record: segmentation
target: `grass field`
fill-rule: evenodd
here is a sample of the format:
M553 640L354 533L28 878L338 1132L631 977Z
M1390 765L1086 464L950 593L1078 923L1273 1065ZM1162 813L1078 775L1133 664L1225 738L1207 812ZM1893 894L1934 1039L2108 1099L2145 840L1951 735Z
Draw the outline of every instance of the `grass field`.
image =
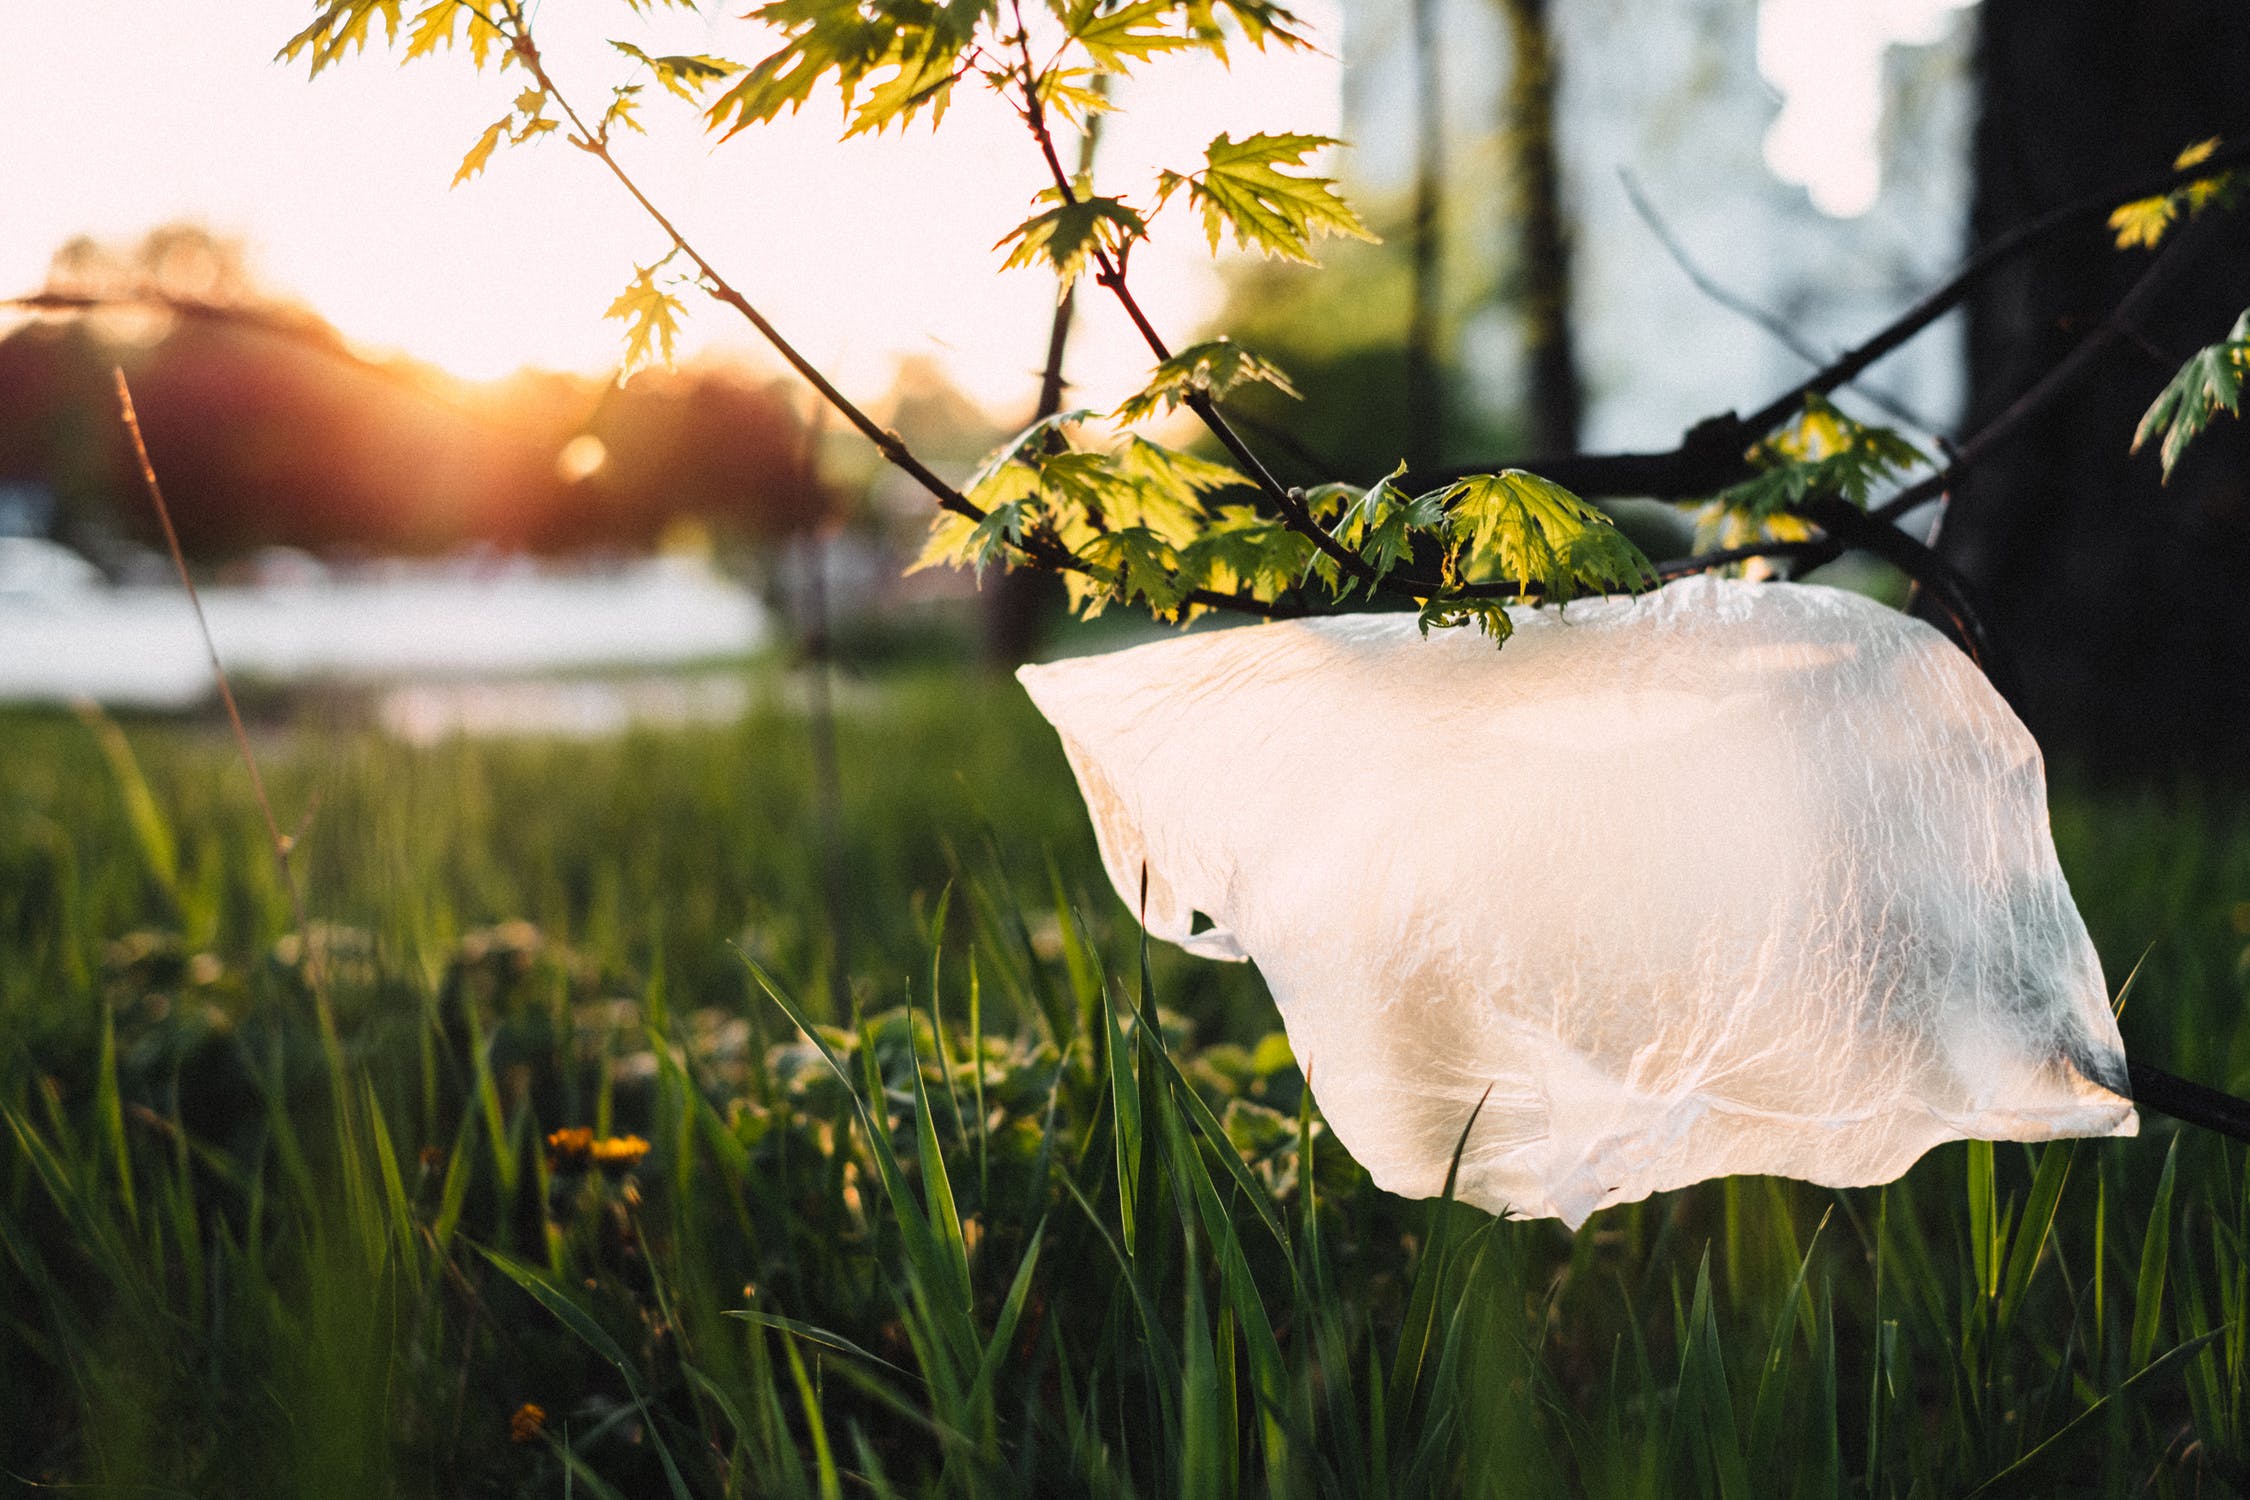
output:
M1105 884L1060 752L1010 681L918 668L853 685L840 726L847 963L836 973L806 725L781 694L738 727L586 744L462 743L419 752L312 714L259 731L262 762L285 824L314 807L298 850L312 934L297 937L242 765L208 724L0 717L0 1465L14 1478L122 1495L1315 1495L2228 1494L2250 1490L2250 1204L2242 1150L2148 1117L2140 1140L1939 1149L1890 1189L1837 1192L1766 1178L1718 1182L1598 1214L1581 1233L1378 1193L1320 1127L1254 972L1151 952ZM2114 984L2147 952L2123 1025L2135 1054L2212 1084L2250 1085L2250 809L2209 796L2063 791L2057 842Z

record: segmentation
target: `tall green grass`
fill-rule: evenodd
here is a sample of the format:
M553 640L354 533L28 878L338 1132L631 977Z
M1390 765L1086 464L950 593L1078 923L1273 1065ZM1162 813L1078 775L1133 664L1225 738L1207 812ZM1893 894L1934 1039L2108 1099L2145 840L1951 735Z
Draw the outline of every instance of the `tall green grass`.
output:
M0 719L0 1389L0 1465L17 1478L129 1494L860 1495L2220 1494L2250 1486L2245 1383L2250 1214L2241 1150L2149 1118L2140 1141L1943 1148L1890 1188L1847 1192L1739 1178L1604 1212L1579 1233L1378 1193L1325 1130L1251 973L1146 950L1101 875L1060 755L1009 684L925 674L875 686L843 721L851 1011L833 1012L802 727L778 698L737 727L588 745L471 743L415 752L335 724L269 730L265 765L285 815L319 798L299 859L343 1051L322 1048L306 966L229 745L193 726ZM2212 1083L2250 1083L2241 957L2250 915L2250 815L2218 800L2065 793L2055 817L2067 867L2114 977L2148 951L2124 1024L2135 1050ZM645 1139L600 1164L549 1134Z

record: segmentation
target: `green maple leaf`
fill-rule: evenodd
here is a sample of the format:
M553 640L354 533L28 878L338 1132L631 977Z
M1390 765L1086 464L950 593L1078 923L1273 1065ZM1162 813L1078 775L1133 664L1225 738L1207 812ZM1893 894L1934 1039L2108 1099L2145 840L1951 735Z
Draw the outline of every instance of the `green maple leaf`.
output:
M2250 367L2250 309L2237 318L2225 341L2205 347L2185 362L2156 398L2136 429L2130 450L2137 453L2160 429L2164 433L2160 448L2161 471L2166 480L2190 443L2205 430L2219 410L2238 416L2243 376Z
M1281 6L1261 0L1187 0L1188 26L1222 62L1227 61L1221 17L1232 20L1254 47L1262 51L1270 40L1291 51L1314 46L1301 18Z
M1159 202L1183 187L1199 210L1213 251L1230 231L1238 247L1297 262L1314 263L1309 247L1317 235L1334 234L1375 242L1376 238L1334 188L1334 179L1282 170L1301 165L1311 152L1337 142L1323 135L1258 133L1238 142L1223 132L1207 147L1205 169L1192 174L1165 173L1160 181Z
M1403 462L1389 475L1364 491L1348 486L1332 487L1341 493L1308 497L1308 506L1343 500L1343 511L1333 530L1337 540L1356 551L1374 570L1378 581L1410 557L1415 536L1423 534L1442 535L1446 517L1442 491L1408 497L1394 482L1407 472ZM1347 596L1358 580L1346 580L1343 591Z
M1194 395L1223 396L1244 383L1265 383L1294 400L1299 394L1279 367L1223 337L1183 348L1158 364L1148 385L1117 408L1112 420L1128 426L1174 410Z
M1465 580L1506 578L1560 603L1583 593L1628 590L1652 581L1653 571L1646 559L1602 512L1562 487L1534 474L1512 469L1495 474L1469 477L1417 501L1435 501L1444 507L1455 550L1457 576Z
M1080 554L1127 603L1138 597L1159 613L1168 613L1177 607L1184 591L1178 577L1179 555L1172 545L1147 527L1127 526L1099 533L1080 549Z
M1073 201L1059 201L1059 190L1049 188L1039 196L1054 206L1016 226L992 248L1013 247L1003 263L1003 270L1029 266L1043 259L1050 264L1066 291L1098 249L1115 255L1146 234L1146 221L1119 198L1081 195Z
M1751 448L1747 456L1757 474L1719 493L1696 513L1696 535L1698 547L1746 545L1761 540L1793 540L1812 535L1810 527L1787 513L1811 497L1834 494L1865 510L1878 490L1929 460L1894 429L1859 422L1816 393L1807 395L1795 416Z
M1194 37L1162 28L1175 12L1175 0L1135 0L1104 13L1098 0L1081 0L1066 19L1070 37L1081 45L1098 68L1121 73L1129 70L1130 65L1161 53L1195 45Z
M966 495L981 505L978 495L1002 480L1012 465L1034 473L1036 469L1023 455L1047 443L1051 435L1059 435L1062 428L1078 424L1098 414L1089 409L1073 409L1059 412L1035 421L1009 438L987 455L963 486Z
M1248 506L1227 506L1191 541L1179 550L1178 571L1184 587L1206 587L1223 594L1246 590L1255 598L1271 603L1296 586L1304 577L1315 556L1311 539Z
M506 40L500 26L483 7L464 0L431 0L414 15L408 27L408 41L403 61L410 62L456 46L458 33L464 21L473 66L481 72L495 42Z
M1514 626L1504 601L1450 596L1431 598L1423 604L1417 622L1425 638L1431 629L1450 629L1475 624L1500 647L1513 634Z

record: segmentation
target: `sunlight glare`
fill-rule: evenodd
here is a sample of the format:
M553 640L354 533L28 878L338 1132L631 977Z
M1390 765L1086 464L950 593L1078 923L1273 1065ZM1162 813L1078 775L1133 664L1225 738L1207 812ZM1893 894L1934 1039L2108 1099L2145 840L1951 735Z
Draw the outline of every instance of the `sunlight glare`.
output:
M1760 72L1782 95L1782 109L1765 138L1765 159L1778 178L1807 187L1814 205L1833 217L1853 218L1871 209L1880 191L1884 58L1890 46L1924 46L1941 39L1955 14L1975 0L1763 0L1758 17L1757 58Z
M137 0L86 0L66 7L0 7L0 199L0 287L35 290L55 247L76 233L129 242L166 220L193 219L247 240L269 286L309 303L357 345L395 348L469 378L498 377L528 365L602 375L616 367L622 329L601 314L634 273L669 247L596 163L555 137L496 154L483 176L447 191L462 154L522 85L515 73L474 76L459 57L401 67L371 52L312 81L269 60L309 12L302 0L241 0L222 7L151 7ZM1052 281L1030 272L999 273L994 241L1030 212L1043 169L1022 124L995 101L963 91L942 127L843 142L833 98L716 146L687 107L658 93L645 112L650 136L623 135L618 155L722 271L846 390L870 401L887 388L900 358L924 354L1004 421L1030 406L1053 306ZM1149 208L1158 167L1187 165L1218 131L1338 129L1339 65L1329 56L1263 54L1242 47L1230 76L1197 62L1165 62L1128 86L1132 116L1118 118L1102 149L1100 187ZM637 23L620 6L545 10L542 45L551 69L583 106L623 75L607 38L629 27L656 51L757 50L738 23L675 12ZM1219 282L1195 221L1176 207L1134 259L1134 286L1160 327L1183 342L1219 304ZM1084 297L1071 371L1096 402L1120 398L1153 362L1115 308ZM716 350L775 365L732 314L691 294L681 357ZM90 109L80 77L56 58L103 57L102 105ZM1328 39L1338 35L1334 2L1304 7Z

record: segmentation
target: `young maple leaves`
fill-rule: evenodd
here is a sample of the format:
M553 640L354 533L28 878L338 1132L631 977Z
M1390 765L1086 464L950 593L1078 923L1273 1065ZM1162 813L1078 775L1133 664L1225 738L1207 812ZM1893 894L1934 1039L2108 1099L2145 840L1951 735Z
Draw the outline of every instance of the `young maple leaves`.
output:
M1061 171L1052 122L1080 127L1110 106L1106 81L1168 53L1203 52L1225 61L1230 40L1295 49L1310 45L1298 17L1271 0L896 0L768 0L748 14L780 43L749 66L707 54L657 55L624 40L612 44L635 68L597 119L582 118L551 91L522 0L329 0L281 53L320 71L368 45L377 23L393 45L405 30L407 61L462 47L476 67L523 68L535 81L470 148L455 181L477 176L498 148L562 129L575 144L606 157L613 131L644 131L639 116L648 83L701 107L705 126L723 139L801 108L825 88L836 92L850 135L943 117L956 87L970 82L1003 97L1026 121L1055 180L1034 199L1034 213L998 240L1005 268L1046 267L1063 290L1091 271L1123 300L1130 256L1158 215L1179 204L1209 242L1308 264L1321 237L1375 238L1329 179L1310 163L1332 139L1293 132L1220 133L1194 163L1160 173L1143 207ZM1599 511L1547 481L1511 469L1413 496L1396 487L1403 470L1370 485L1283 491L1224 427L1216 403L1245 382L1296 393L1278 368L1223 338L1169 351L1132 307L1159 360L1146 386L1103 418L1111 439L1097 446L1073 445L1096 412L1069 412L1032 425L1000 448L940 511L919 565L1059 567L1083 613L1123 600L1181 619L1221 603L1269 612L1308 592L1337 601L1380 593L1420 605L1424 627L1474 622L1504 640L1508 596L1560 599L1651 582L1648 563ZM639 270L607 312L626 324L625 368L671 358L684 304L658 278L669 257ZM1167 448L1132 429L1186 406L1211 423L1249 472ZM687 0L622 0L634 12Z

